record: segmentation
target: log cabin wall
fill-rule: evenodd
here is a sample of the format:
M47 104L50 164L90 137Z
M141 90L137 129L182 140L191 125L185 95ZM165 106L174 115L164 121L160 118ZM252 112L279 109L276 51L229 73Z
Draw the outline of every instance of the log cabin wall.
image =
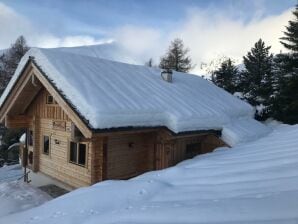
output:
M69 160L69 153L70 141L73 141L71 129L73 128L73 124L67 115L57 103L47 104L47 99L48 93L44 88L38 95L38 96L29 107L26 112L26 114L33 117L30 129L33 130L34 144L33 171L39 171L56 179L72 187L77 187L86 186L91 184L91 149L92 145L90 141L82 142L86 144L86 163L85 167L70 163ZM43 136L49 136L50 141L49 153L48 155L43 152Z
M127 179L141 174L148 171L162 169L173 166L182 161L193 157L200 154L211 152L217 147L225 145L223 141L213 134L200 134L189 136L184 136L174 137L169 132L162 130L159 131L146 133L122 134L113 134L106 138L106 150L103 146L100 151L100 159L102 166L98 165L100 170L96 171L102 174L103 179ZM104 164L106 161L106 167Z
M106 170L106 179L125 179L139 175L143 173L151 170L155 170L155 145L156 133L139 133L137 134L131 134L115 135L109 136L107 141Z
M182 161L188 159L192 158L197 155L206 153L211 152L216 148L221 146L225 146L225 143L218 137L212 134L200 134L196 135L179 137L175 137L165 131L161 131L158 136L156 146L156 169L163 169L168 167L173 166Z

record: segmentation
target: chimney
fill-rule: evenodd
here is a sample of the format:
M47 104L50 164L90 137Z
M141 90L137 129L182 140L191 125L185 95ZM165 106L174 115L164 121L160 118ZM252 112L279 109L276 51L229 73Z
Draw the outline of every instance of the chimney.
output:
M162 70L161 75L162 79L167 82L172 83L172 74L173 76L172 70L168 69L167 69L163 71Z

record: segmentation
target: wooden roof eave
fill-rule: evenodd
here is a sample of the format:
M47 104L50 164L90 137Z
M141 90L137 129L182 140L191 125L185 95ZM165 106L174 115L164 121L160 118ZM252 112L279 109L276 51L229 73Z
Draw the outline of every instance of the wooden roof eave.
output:
M93 129L93 136L98 136L96 137L104 136L108 136L116 134L134 134L141 133L158 132L163 131L167 133L172 138L178 138L191 137L201 135L212 134L217 136L221 136L221 130L209 129L211 130L203 130L187 131L176 133L164 126L148 127L136 127L130 126L132 127L121 127L117 128L101 129Z
M89 128L88 124L86 124L84 120L78 113L70 104L56 87L51 82L38 66L33 62L34 73L39 80L46 89L54 98L60 107L65 111L69 118L73 121L76 126L82 133L86 138L91 138L92 136L92 132L91 128Z
M30 76L20 75L20 76L13 86L6 98L2 104L2 105L0 108L0 122L3 123L5 122L5 118L8 112L11 108L13 106L13 102L15 102L17 98L20 94L22 90L31 77ZM32 69L32 64L28 61L21 72L23 74L27 74L31 72L33 68Z

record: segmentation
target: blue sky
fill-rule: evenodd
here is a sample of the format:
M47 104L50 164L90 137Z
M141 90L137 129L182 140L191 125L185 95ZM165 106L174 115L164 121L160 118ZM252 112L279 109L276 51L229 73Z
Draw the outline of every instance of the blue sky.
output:
M143 61L151 57L156 61L163 54L171 40L177 37L182 38L187 46L193 59L196 64L207 63L223 55L239 61L244 55L259 38L263 39L267 45L272 46L271 51L275 53L284 50L278 41L284 28L292 17L291 11L297 2L296 0L159 0L20 0L0 0L0 44L0 48L7 48L21 33L25 36L30 46L45 47L64 47L98 44L112 41L117 42L128 55Z
M294 0L202 0L9 0L3 1L3 3L12 8L17 12L27 17L38 26L42 27L46 25L48 30L61 36L66 35L92 35L96 37L104 37L106 31L122 25L128 25L158 27L163 27L165 30L176 25L177 21L183 20L189 10L196 8L213 11L219 11L226 12L229 17L242 20L246 22L250 21L257 14L262 17L278 14L292 7L297 2Z

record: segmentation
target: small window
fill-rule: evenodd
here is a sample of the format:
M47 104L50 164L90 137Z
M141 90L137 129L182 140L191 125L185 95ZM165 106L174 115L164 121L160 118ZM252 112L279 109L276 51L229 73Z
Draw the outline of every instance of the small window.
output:
M69 159L71 163L73 163L83 166L87 165L86 164L86 148L87 148L86 144L73 142L70 142L70 157Z
M54 104L54 99L52 95L48 95L47 97L46 104Z
M33 146L33 131L31 130L29 130L28 135L28 139L27 137L28 143L29 146Z
M43 153L47 155L49 155L50 141L50 137L48 136L43 136Z
M185 157L189 159L194 157L195 156L199 154L201 154L201 147L200 143L195 143L191 144L187 144L186 146L186 150Z

